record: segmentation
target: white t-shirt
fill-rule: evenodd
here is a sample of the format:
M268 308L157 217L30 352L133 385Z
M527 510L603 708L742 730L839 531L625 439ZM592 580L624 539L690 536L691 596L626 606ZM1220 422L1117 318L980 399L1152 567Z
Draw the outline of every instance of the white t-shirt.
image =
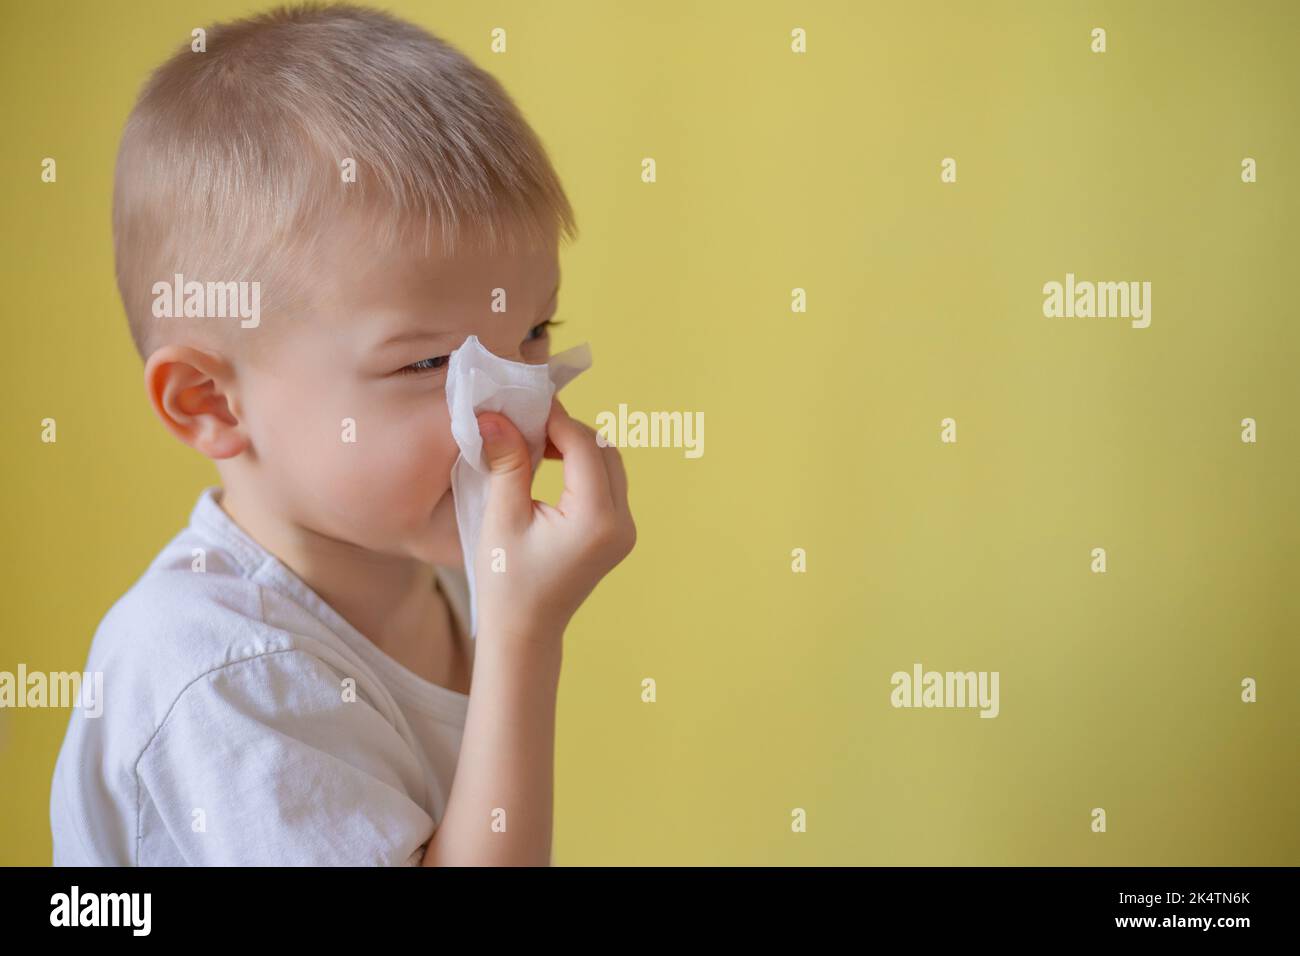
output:
M187 527L172 540L102 621L91 644L86 672L103 672L101 716L91 707L74 706L53 775L50 810L54 865L416 865L443 814L458 758L469 697L416 676L353 628L290 570L251 539L223 512L215 486L201 493ZM463 568L439 568L435 574L463 634L467 628L468 595ZM198 548L207 568L194 570Z

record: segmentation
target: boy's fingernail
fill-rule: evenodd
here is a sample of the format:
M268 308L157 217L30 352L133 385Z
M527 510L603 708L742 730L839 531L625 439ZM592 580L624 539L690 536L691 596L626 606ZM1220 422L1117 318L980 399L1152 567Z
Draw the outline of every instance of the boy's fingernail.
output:
M479 424L480 432L482 437L487 440L491 440L498 437L503 433L499 422L494 419L480 419Z

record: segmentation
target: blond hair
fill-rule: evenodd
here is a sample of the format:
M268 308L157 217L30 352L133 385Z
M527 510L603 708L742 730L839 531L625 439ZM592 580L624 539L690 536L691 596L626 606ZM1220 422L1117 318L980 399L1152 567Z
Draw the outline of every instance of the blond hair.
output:
M291 310L309 301L308 278L300 267L324 226L343 213L364 212L375 228L373 251L380 254L400 243L420 242L426 255L433 249L433 226L440 227L439 247L449 255L460 241L496 251L576 237L573 212L543 146L499 82L437 36L387 14L346 4L292 6L208 28L205 53L184 46L150 76L128 120L118 155L112 215L117 279L137 350L145 357L164 339L151 308L151 288L178 273L200 281L260 280L265 309ZM345 181L346 160L355 163L355 182Z

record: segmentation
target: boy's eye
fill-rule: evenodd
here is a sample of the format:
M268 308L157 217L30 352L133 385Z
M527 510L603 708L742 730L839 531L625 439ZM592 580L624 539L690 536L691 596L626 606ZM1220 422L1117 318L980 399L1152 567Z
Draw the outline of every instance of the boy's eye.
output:
M549 319L531 328L526 341L534 341L542 338L547 335L550 326L562 324L562 320Z
M432 358L423 359L408 365L398 370L400 374L418 374L437 370L446 366L449 360L449 354ZM560 320L550 319L536 325L529 332L525 341L536 341L545 337L548 333L549 326L563 324Z
M434 358L423 359L408 365L399 370L399 374L417 374L441 368L445 366L449 359L449 355L445 355Z

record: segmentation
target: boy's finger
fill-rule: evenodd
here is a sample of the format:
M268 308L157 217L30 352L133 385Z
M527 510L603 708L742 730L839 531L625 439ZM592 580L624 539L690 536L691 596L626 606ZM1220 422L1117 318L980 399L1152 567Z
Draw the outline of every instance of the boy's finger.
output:
M547 434L563 459L565 491L583 503L583 509L594 511L611 508L613 503L602 449L597 444L594 430L571 418L556 398L547 421Z
M488 521L493 516L503 519L511 526L525 526L532 509L531 489L533 474L527 446L522 436L512 422L504 415L494 412L483 412L477 418L483 444L484 456L489 466Z
M621 454L616 446L610 445L601 449L605 457L612 501L616 512L623 516L629 512L628 494L628 478Z

